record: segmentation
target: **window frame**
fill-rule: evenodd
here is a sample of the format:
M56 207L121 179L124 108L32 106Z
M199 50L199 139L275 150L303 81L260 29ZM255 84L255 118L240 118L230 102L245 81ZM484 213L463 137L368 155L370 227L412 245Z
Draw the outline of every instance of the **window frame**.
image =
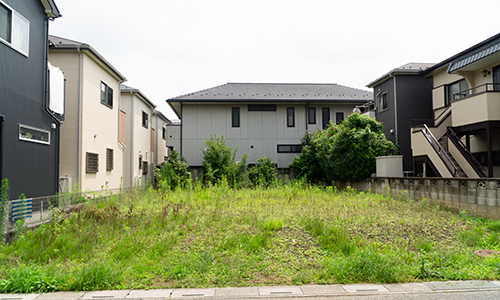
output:
M98 153L86 152L86 173L98 173L99 171L99 155ZM91 158L93 161L95 157L95 166L91 165Z
M231 112L231 116L232 128L240 128L240 116L241 118L240 111L240 107L232 107ZM236 115L236 119L235 117Z
M302 149L302 144L278 144L277 147L277 153L301 153ZM287 147L289 147L289 150L287 150Z
M101 104L102 104L112 109L113 109L113 89L106 84L105 82L101 81L100 88L100 100ZM104 91L103 89L104 86Z
M314 107L309 107L308 110L308 124L312 125L316 124L316 108Z
M22 124L19 124L18 131L18 139L24 141L37 143L41 144L50 145L50 131ZM40 133L48 135L47 136L47 141L36 139L36 134L34 138L31 138L27 136L25 138L21 133L22 128L23 129L27 129L29 131L36 131L40 136ZM32 137L31 133L29 133Z
M149 124L149 116L147 112L143 111L142 112L142 126L147 129Z
M248 111L251 112L261 111L262 112L269 112L276 111L276 105L274 104L248 104Z
M344 112L336 112L336 120L335 120L337 125L341 124L345 119L344 114L345 116ZM339 123L339 115L341 115L341 119Z
M387 110L388 110L388 92L382 92L377 95L377 104L379 108L379 112L381 112ZM383 104L383 102L385 99L385 108Z
M114 167L114 150L111 148L106 148L106 170L108 171L112 171Z
M463 90L461 86L462 82L466 84L466 89L464 90L469 90L469 85L466 79L464 78L445 85L445 107L448 107L453 102L464 98L468 96L468 92L467 94L461 94L459 98L455 99L454 98L455 95L461 93ZM453 94L452 89L454 86L458 86L458 91L454 93Z
M326 129L327 128L329 124L331 119L330 116L330 108L328 107L323 107L322 110L322 129ZM329 117L325 118L325 112L327 112L328 116Z
M8 46L14 50L27 57L29 57L30 39L30 21L22 15L7 4L4 1L0 0L0 7L3 7L8 13L8 34L7 39L0 37L0 42ZM18 21L22 21L25 27L23 31L24 39L22 39L25 43L24 47L20 46L16 41L16 36L15 31L18 26Z
M287 107L286 112L287 127L289 127L290 128L295 127L295 112L294 107Z
M162 126L162 139L165 140L166 140L167 133L166 130L167 132L166 126Z

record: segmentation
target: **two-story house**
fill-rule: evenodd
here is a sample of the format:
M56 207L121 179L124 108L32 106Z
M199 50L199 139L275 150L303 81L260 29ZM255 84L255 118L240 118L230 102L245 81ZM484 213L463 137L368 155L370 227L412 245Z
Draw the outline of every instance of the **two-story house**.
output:
M432 109L434 122L433 126L414 127L412 131L412 150L416 165L417 172L425 176L464 177L474 178L483 177L500 177L500 33L457 54L429 68L421 73L423 77L432 79Z
M169 158L169 149L167 146L167 128L172 122L161 112L157 110L153 110L152 115L152 122L151 122L154 134L152 142L153 160L152 162L154 166L158 166Z
M374 97L374 101L370 108L375 112L375 118L384 124L384 132L387 139L393 142L399 149L396 149L403 158L403 171L408 175L413 175L414 164L411 148L410 127L416 126L422 124L433 125L432 100L432 78L421 76L423 71L434 65L427 63L409 63L392 70L368 84L367 87L373 88Z
M127 79L90 45L55 36L50 36L49 60L63 71L66 79L66 116L61 131L60 164L60 176L67 181L66 187L76 187L83 191L97 191L105 189L117 189L123 186L123 159L125 144L125 131L121 130L125 123L125 116L120 109L120 84Z
M49 21L62 16L53 0L0 0L0 179L8 178L10 187L10 199L17 198L22 192L27 197L54 195L58 190L59 176L58 163L60 118L63 112L57 115L50 108L49 98L50 92L49 87L47 54Z
M288 168L294 156L301 152L301 138L306 131L313 131L319 128L324 128L331 122L340 123L351 113L356 106L372 100L371 92L334 84L281 84L259 83L230 83L166 100L182 122L179 126L169 126L171 139L170 145L179 145L177 150L185 157L189 165L195 169L202 166L204 141L212 135L223 135L228 146L238 149L237 158L246 153L248 163L253 164L263 156L269 157L276 162L278 168Z
M126 114L126 145L124 163L124 187L145 185L152 182L154 175L155 160L156 128L152 121L153 116L153 112L156 107L140 90L121 84L121 110Z

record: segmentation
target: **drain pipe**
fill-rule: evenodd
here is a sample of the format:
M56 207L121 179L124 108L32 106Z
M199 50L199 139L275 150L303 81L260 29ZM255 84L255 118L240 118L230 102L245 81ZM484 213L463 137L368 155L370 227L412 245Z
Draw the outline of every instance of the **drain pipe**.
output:
M3 123L5 119L5 117L4 115L0 115L0 180L3 180Z
M397 140L399 136L398 133L398 123L397 104L397 91L396 87L397 83L396 78L392 73L390 76L391 77L395 80L393 81L394 95L394 108L395 126L395 140L399 145L399 141Z
M81 130L82 130L81 121L82 89L82 54L81 49L78 45L74 45L79 54L79 63L78 86L78 110L77 117L78 115L77 134L77 179L78 189L82 189L81 174L81 157L82 153L81 146L81 135L82 137Z

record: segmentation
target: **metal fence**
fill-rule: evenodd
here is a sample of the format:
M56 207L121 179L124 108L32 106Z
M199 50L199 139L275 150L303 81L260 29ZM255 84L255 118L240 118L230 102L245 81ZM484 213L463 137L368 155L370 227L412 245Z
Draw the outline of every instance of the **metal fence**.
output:
M89 192L66 193L58 195L47 196L34 198L29 198L12 200L8 202L8 208L7 233L9 234L15 231L17 221L22 221L25 227L32 228L39 226L50 221L53 211L57 208L63 211L70 211L78 205L85 202L92 201L97 201L104 200L112 196L122 196L132 191L144 188L145 187L133 187L131 188L109 189L105 190Z

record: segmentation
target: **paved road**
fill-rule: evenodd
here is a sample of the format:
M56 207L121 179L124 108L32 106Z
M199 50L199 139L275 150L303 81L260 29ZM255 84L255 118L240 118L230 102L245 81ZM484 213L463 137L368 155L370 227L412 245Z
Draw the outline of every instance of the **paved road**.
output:
M412 299L442 299L447 300L466 299L500 299L500 281L450 281L448 282L438 282L376 285L372 284L336 285L316 285L273 287L214 288L200 289L169 289L147 290L130 290L83 292L63 292L36 294L0 294L0 300L107 300L112 299L125 300L134 299L153 300L176 299L262 299L270 300L285 299L303 300L340 299L352 300L393 299L403 300Z

